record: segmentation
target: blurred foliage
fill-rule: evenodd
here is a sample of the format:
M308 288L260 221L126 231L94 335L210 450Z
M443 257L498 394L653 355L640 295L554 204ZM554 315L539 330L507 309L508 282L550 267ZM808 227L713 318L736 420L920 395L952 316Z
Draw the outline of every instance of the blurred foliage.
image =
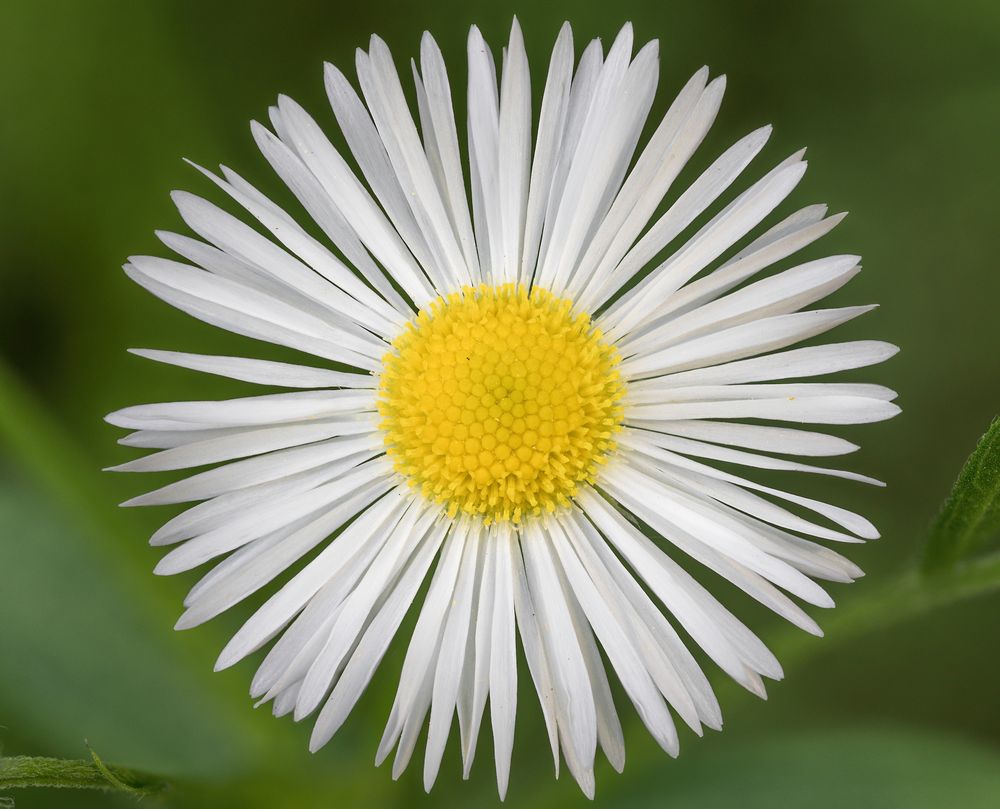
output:
M450 747L433 796L424 797L415 766L397 783L370 765L400 665L392 653L347 726L320 755L306 753L307 729L253 710L246 694L252 663L212 675L213 658L245 610L190 633L171 632L191 576L165 581L149 574L158 554L143 544L163 514L120 512L114 504L151 486L151 477L109 478L97 470L130 457L100 417L125 403L234 395L246 387L148 363L124 353L127 345L221 353L247 351L245 341L198 324L142 293L117 269L130 252L161 252L153 228L182 228L166 193L179 186L210 195L207 184L177 158L227 163L271 191L278 186L253 146L245 121L264 117L277 92L288 92L322 118L325 106L320 63L353 64L353 50L378 31L404 65L426 27L438 36L456 84L464 80L464 35L474 21L498 48L516 10L524 28L536 89L560 22L571 19L578 44L634 21L638 39L661 38L662 78L654 115L702 63L730 76L726 103L687 180L739 136L769 121L776 131L752 177L806 143L812 167L786 211L819 200L853 213L817 250L862 253L867 270L833 298L834 305L879 301L884 308L837 331L839 339L879 337L903 346L900 356L867 376L901 390L904 414L890 424L842 431L862 445L851 466L889 481L884 492L828 481L795 481L795 487L873 516L886 538L851 554L871 575L854 588L834 591L844 609L822 617L827 639L799 638L784 649L790 680L772 687L767 706L735 690L721 691L728 731L700 741L686 733L678 761L667 760L631 722L625 775L598 767L598 804L644 806L994 806L1000 803L1000 694L994 681L1000 650L988 643L1000 614L997 598L922 613L919 621L862 637L849 629L852 613L878 614L880 588L913 558L951 479L1000 404L997 358L995 210L1000 122L1000 8L993 2L673 2L552 2L521 7L475 0L357 5L305 0L208 3L191 0L8 0L0 40L0 355L0 442L0 740L11 755L79 757L84 736L110 761L171 777L173 789L143 803L183 808L494 803L491 752L485 740L470 783L461 783L456 751ZM567 776L553 787L533 694L523 688L508 806L584 803ZM129 797L38 790L17 793L17 807L133 805ZM778 631L766 615L738 606L768 638Z

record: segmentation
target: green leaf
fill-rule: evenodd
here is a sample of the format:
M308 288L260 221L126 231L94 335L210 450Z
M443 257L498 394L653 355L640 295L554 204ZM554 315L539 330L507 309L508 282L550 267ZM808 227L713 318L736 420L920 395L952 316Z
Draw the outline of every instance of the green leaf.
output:
M627 809L668 806L704 809L770 809L777 806L841 809L851 806L909 809L937 809L943 806L960 806L964 809L993 809L1000 794L1000 750L961 738L914 729L869 726L789 735L725 745L711 752L691 756L658 768L656 774L634 785L630 797L618 794L610 804Z
M924 553L923 565L925 572L936 572L948 568L980 551L1000 530L1000 418L994 420L967 461L930 532Z
M107 764L91 749L92 761L22 756L0 758L0 789L35 787L77 788L129 793L137 797L157 793L166 788L166 783L158 777L134 770Z

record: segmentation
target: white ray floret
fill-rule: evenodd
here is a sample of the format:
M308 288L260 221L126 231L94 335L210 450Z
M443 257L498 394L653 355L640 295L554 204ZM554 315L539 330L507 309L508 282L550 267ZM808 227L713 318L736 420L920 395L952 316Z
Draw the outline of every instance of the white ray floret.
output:
M848 583L864 574L855 564L823 543L860 543L880 535L863 515L748 477L757 469L884 485L873 477L815 462L857 450L853 442L799 425L850 425L886 420L899 412L892 389L824 376L882 363L898 350L889 343L862 339L796 347L873 309L869 306L810 307L842 288L862 269L857 255L794 259L844 219L814 204L765 226L807 171L802 151L741 180L770 138L768 125L694 168L690 187L675 189L720 111L726 81L702 67L678 91L647 142L641 142L659 84L658 43L637 44L627 24L606 51L596 39L576 57L569 23L559 33L532 109L532 73L516 20L498 62L477 27L467 37L468 86L453 89L442 51L428 33L403 75L378 36L355 55L356 78L327 63L323 82L332 112L315 117L285 95L250 129L260 152L306 214L288 212L230 168L199 169L237 213L186 191L172 194L182 219L196 236L157 233L178 260L136 255L124 266L129 277L164 301L206 323L310 357L306 363L140 348L133 353L160 363L276 389L222 401L184 401L126 406L106 419L129 432L119 443L154 451L111 468L131 472L195 471L124 505L187 504L152 536L152 545L169 547L155 571L169 575L201 568L176 628L193 628L279 583L221 651L220 670L271 644L251 684L251 695L281 716L315 717L309 748L317 751L347 721L409 613L416 617L376 761L393 756L393 778L407 767L427 726L422 782L428 791L438 777L455 719L465 778L471 773L482 728L492 733L498 794L508 792L518 706L534 690L557 775L562 762L590 797L598 748L621 771L627 733L608 676L616 677L639 719L667 754L677 756L683 733L722 728L722 712L706 675L688 647L697 645L720 670L760 697L783 670L770 649L689 571L705 567L801 630L823 634L810 608L834 606L822 583ZM408 347L429 345L398 395L392 381ZM436 335L421 330L466 301L481 307ZM423 409L391 423L390 397L416 397ZM541 348L525 343L527 324L558 323ZM480 355L492 371L439 380ZM611 403L591 422L580 421L589 396ZM573 339L584 341L571 368L558 363ZM604 376L586 377L596 354L608 358ZM325 133L334 122L348 147L342 154ZM467 99L467 120L456 120L454 96ZM577 450L590 460L570 479ZM531 685L517 681L521 652ZM404 85L413 74L415 109ZM443 428L430 412L449 414Z

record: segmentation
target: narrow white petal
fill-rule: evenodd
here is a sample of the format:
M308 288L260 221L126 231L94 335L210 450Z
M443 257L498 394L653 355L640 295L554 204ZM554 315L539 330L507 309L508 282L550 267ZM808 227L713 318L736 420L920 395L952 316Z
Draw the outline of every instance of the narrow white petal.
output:
M449 606L454 596L456 582L468 533L460 524L452 529L439 562L409 643L391 716L379 747L377 760L384 758L396 740L399 740L393 765L393 777L397 779L410 761L421 726L432 701L434 674L442 640L442 633Z
M495 67L493 57L478 28L473 25L468 36L467 49L469 70L467 104L468 114L468 149L473 192L475 231L483 277L489 283L496 283L496 274L502 265L502 223L499 206L498 164L499 102Z
M444 292L453 284L468 284L471 279L413 121L389 49L379 37L372 36L368 57L359 52L356 60L362 89L394 170L421 231L426 238L437 268L425 264L425 270L438 269L441 282L449 285L437 290Z
M658 303L673 293L765 218L797 185L804 174L806 166L805 162L794 162L768 174L739 197L696 233L684 246L657 268L612 306L599 320L611 340L620 337L659 314Z
M678 741L674 725L666 706L647 669L631 642L629 628L620 625L574 551L568 538L554 522L548 532L561 562L562 568L580 606L644 723L661 746L673 755L678 753Z
M661 389L695 385L738 384L815 376L863 367L879 363L895 355L899 349L892 344L876 341L855 341L851 342L806 347L662 376L652 380L641 380L630 385L630 390Z
M605 539L581 511L574 511L566 525L567 535L580 559L608 607L615 615L622 632L626 634L660 692L686 723L700 736L702 722L716 729L721 721L717 702L703 673L667 620L649 598L632 575L610 549Z
M165 302L205 322L238 334L292 348L350 366L376 371L384 349L378 354L368 340L359 341L357 337L275 297L239 283L178 263L147 257L134 257L123 269L131 279Z
M344 522L343 514L355 514L364 510L376 499L385 493L391 485L387 480L373 482L360 489L348 500L292 532L283 532L280 541L273 542L240 560L240 564L226 565L233 557L221 563L204 579L204 583L186 602L187 609L177 623L176 629L185 629L199 625L221 613L258 590L323 541ZM205 581L211 575L211 581Z
M785 347L825 332L875 308L874 306L858 306L835 309L815 310L775 316L736 326L697 338L622 362L621 371L629 380L683 371L737 360Z
M291 148L262 125L255 121L251 125L252 134L258 147L276 172L332 242L370 285L404 318L413 313L410 308L391 284L383 271L375 264L355 230L315 176ZM272 108L272 113L279 122L282 118L276 108Z
M752 690L755 685L753 670L746 666L752 662L773 675L780 676L780 667L763 644L690 576L636 529L617 516L603 499L591 490L581 493L581 505L587 514L711 659L736 681ZM679 535L672 531L672 540Z
M860 541L858 537L815 524L745 490L753 489L796 504L829 518L841 516L839 511L817 501L758 484L663 450L647 442L632 438L622 444L640 454L635 463L656 471L656 475L678 487L699 494L705 494L717 501L731 506L768 523L801 533L829 540L852 543ZM864 527L867 533L875 530L867 523Z
M384 460L376 459L349 472L336 480L282 501L261 503L255 508L249 508L225 524L187 541L164 556L156 566L155 573L162 575L171 575L193 568L221 554L237 548L269 532L327 509L336 509L338 526L358 512L350 510L354 494L375 481L383 479L389 474L389 466Z
M444 181L443 197L471 274L477 280L481 280L478 257L461 162L461 157L450 85L444 61L439 48L431 35L425 32L421 40L421 66L423 87L426 95L427 121L422 123L426 138L430 132L440 160Z
M571 84L567 110L549 191L544 216L545 225L535 267L531 268L537 279L538 269L545 264L553 234L553 224L563 199L567 179L582 132L585 120L594 98L594 93L604 63L601 42L597 39L590 42L582 54Z
M198 235L266 275L328 309L345 326L356 323L383 335L391 334L399 326L395 315L389 321L346 294L308 266L235 217L208 201L187 192L175 191L172 197L183 219ZM207 171L200 169L263 222L274 233L281 233L299 251L328 273L343 282L350 274L338 260L310 237L285 214L256 203L231 185ZM353 286L365 289L369 299L374 301L378 298L355 278Z
M518 280L528 283L533 276L541 239L544 215L549 202L553 176L555 172L568 109L573 66L573 48L572 29L568 22L563 24L552 53L540 110L534 155L532 164L526 214L522 264Z
M313 712L324 698L337 677L400 568L408 562L436 515L436 510L426 509L421 501L412 499L407 505L400 519L350 594L345 598L325 644L316 657L305 676L296 704L294 718L298 721Z
M531 94L528 63L520 27L515 17L513 22L502 68L498 124L498 157L500 169L498 179L499 203L503 262L497 274L498 281L513 282L518 279L521 262L531 159Z
M581 262L580 272L571 289L582 307L591 307L599 303L632 273L627 263L623 268L621 262L688 160L706 135L718 111L725 88L724 76L706 86L709 71L704 67L691 78L671 105L657 130L649 141Z
M421 583L425 578L431 562L441 545L448 527L448 522L439 521L422 542L375 618L369 625L317 719L310 741L310 749L314 751L327 742L340 727L367 686L414 599Z
M482 718L489 689L489 675L491 666L493 613L495 602L497 543L486 541L479 573L479 586L477 607L475 619L474 664L470 672L471 682L467 684L466 690L471 690L468 715L468 730L463 739L463 777L468 779L475 755ZM480 536L480 541L488 538L484 531Z
M709 500L692 496L623 464L619 464L604 473L606 487L630 510L650 525L673 544L682 542L677 532L684 532L699 544L735 561L810 603L826 607L833 606L830 598L818 585L784 562L767 554L746 537L746 532ZM692 553L691 548L684 547L685 552Z
M151 537L150 544L156 546L171 544L193 537L225 524L234 516L251 507L255 507L273 498L280 498L309 490L338 476L342 472L335 462L273 480L222 494L187 509L162 525Z
M519 542L511 554L514 567L514 600L517 625L526 660L541 707L551 750L556 777L559 773L559 742L554 693L549 665L546 659L546 655L537 613L531 598Z
M683 457L665 449L681 452L686 448L681 439L672 439L668 436L643 435L641 431L627 430L621 439L623 445L632 447L664 462L711 477L778 497L816 512L866 539L877 539L878 533L873 525L861 515L805 497L791 494L728 473ZM828 539L844 539L843 535L839 535Z
M506 797L514 738L517 695L517 662L516 658L513 567L514 537L509 527L499 527L493 540L498 544L495 568L494 606L492 618L490 665L490 709L494 741L494 752L498 791L501 801Z
M295 256L289 254L235 218L195 197L179 193L174 195L183 217L194 230L220 248L336 312L339 316L357 323L382 336L394 334L402 324L399 314L344 266L337 257L310 235L283 210L238 174L223 166L224 180L203 167L191 164L247 210Z
M797 311L831 294L845 284L860 271L857 256L834 256L804 264L747 286L687 313L672 317L643 332L641 336L623 338L619 344L623 355L660 350L684 340L762 318Z
M223 650L216 664L217 671L229 667L260 647L281 630L337 572L363 547L368 553L374 554L398 520L409 498L407 493L397 488L362 513L329 545L248 619Z
M347 373L326 369L287 363L238 357L219 356L147 349L130 349L131 353L152 360L188 369L253 383L292 388L375 388L379 382L372 374Z
M350 149L374 194L394 226L422 266L427 269L432 265L431 252L425 235L413 214L398 175L391 162L384 143L369 112L348 80L336 66L326 62L324 66L324 83L329 101Z
M279 100L279 110L296 152L317 178L372 254L391 274L419 308L423 308L434 296L422 272L405 244L315 122L302 108L289 98L282 96Z
M857 396L815 396L798 398L790 397L778 399L757 399L738 401L715 401L636 406L629 409L629 418L641 422L668 420L673 419L756 418L818 424L855 424L875 422L891 418L901 412L898 406L881 398L869 398Z
M108 415L105 420L117 426L135 429L187 429L263 425L307 419L359 414L374 411L376 394L367 390L316 390L284 393L215 401L168 402L127 407Z
M287 449L232 463L196 474L125 502L127 506L148 505L160 505L208 499L226 493L289 477L300 472L337 462L346 470L375 455L381 448L381 437L371 432L360 437L348 436L342 439L332 439L319 444Z
M537 525L530 524L525 528L524 539L521 543L532 601L538 612L547 659L550 663L561 742L567 765L586 795L593 796L593 764L597 742L597 717L591 680L557 573L548 549L548 541Z
M835 436L790 428L719 421L681 420L644 423L630 419L629 423L651 431L732 446L784 454L825 457L851 453L859 449L857 445Z
M466 524L457 529L469 531L458 574L454 594L443 629L440 652L436 661L430 719L422 780L428 792L436 779L451 727L467 662L466 651L469 634L481 539L478 528Z
M846 216L842 213L822 220L827 206L818 205L805 208L785 219L716 270L705 277L694 280L676 292L661 310L661 317L689 311L704 303L717 297L763 269L789 256L830 232Z
M245 430L165 450L110 468L115 471L143 472L173 470L200 466L253 456L291 447L305 445L343 435L343 426L335 421L323 422L317 423L300 423Z

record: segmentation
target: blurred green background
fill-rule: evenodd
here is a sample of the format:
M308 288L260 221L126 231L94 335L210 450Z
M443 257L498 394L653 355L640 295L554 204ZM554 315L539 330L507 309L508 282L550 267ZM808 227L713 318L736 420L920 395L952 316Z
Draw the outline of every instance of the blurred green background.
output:
M996 187L1000 176L1000 6L995 2L559 2L512 4L489 2L359 3L173 0L50 2L6 0L0 30L0 741L6 754L85 757L84 737L108 761L146 769L177 781L169 794L147 805L239 807L494 805L491 748L485 738L470 783L461 782L457 751L450 745L436 789L424 796L416 761L398 783L371 765L399 673L399 644L340 735L315 757L306 752L308 728L253 710L246 692L255 661L213 675L214 657L246 610L185 634L171 630L195 573L167 581L150 575L159 554L144 543L164 513L117 510L115 503L153 486L152 478L106 476L99 469L130 457L101 416L128 403L247 394L242 386L146 362L124 353L129 345L217 353L254 351L246 342L186 318L131 285L118 268L130 253L162 253L153 228L184 229L166 194L179 187L219 198L179 157L229 165L286 201L253 144L245 122L261 117L278 92L288 92L333 129L323 91L322 60L351 67L354 49L378 31L404 68L426 28L439 39L456 85L464 80L464 36L475 21L498 51L516 11L525 32L537 92L560 22L572 20L578 49L596 35L608 40L629 19L640 41L660 38L662 73L654 117L699 65L729 74L728 96L713 132L685 176L688 180L736 138L769 121L776 133L748 176L756 176L800 146L809 145L810 171L783 212L821 200L852 215L812 253L860 252L866 269L832 304L879 302L883 308L839 330L838 339L874 337L899 343L903 352L884 367L858 375L899 389L904 415L887 424L840 433L863 444L850 466L888 481L886 491L835 481L793 481L793 486L871 515L884 539L850 551L870 575L851 589L834 587L834 597L847 605L909 563L963 460L1000 406ZM682 756L670 761L629 718L625 775L598 765L598 806L988 807L1000 805L1000 647L996 644L1000 597L960 604L849 642L805 639L766 704L734 689L720 688L728 730L702 740L682 733ZM568 774L554 784L533 692L524 675L508 807L585 804ZM70 791L12 791L19 807L132 806L132 798ZM765 638L784 636L776 621L731 599Z

